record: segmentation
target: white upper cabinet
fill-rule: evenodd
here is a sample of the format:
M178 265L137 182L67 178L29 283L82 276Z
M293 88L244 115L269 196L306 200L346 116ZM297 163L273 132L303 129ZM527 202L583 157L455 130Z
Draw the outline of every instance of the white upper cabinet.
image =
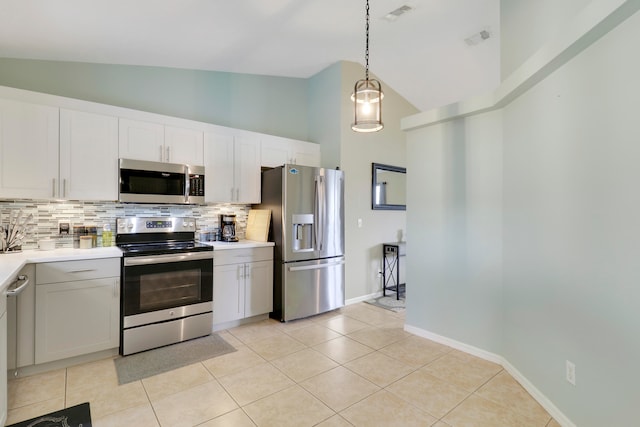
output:
M0 99L0 198L20 198L45 199L59 196L58 154L59 146L59 109L54 107L40 105L5 99Z
M264 135L262 139L261 150L261 165L265 167L276 167L285 164L292 164L320 167L320 146L317 144L269 135Z
M260 142L257 137L245 136L236 136L229 134L206 133L205 138L205 202L255 203L259 203L261 198L260 179Z
M119 125L119 156L122 158L174 163L180 163L203 166L203 132L196 130L171 126L155 123L120 118Z
M118 196L118 121L116 117L62 109L60 113L60 177L61 187L59 193L61 198L77 200L116 200Z

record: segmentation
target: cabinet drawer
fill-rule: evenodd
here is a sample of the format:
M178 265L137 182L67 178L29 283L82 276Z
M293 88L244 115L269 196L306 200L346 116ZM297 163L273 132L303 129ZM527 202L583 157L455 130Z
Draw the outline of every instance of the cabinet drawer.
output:
M40 263L36 265L36 285L51 283L64 282L109 277L120 277L120 258L104 258L102 259L96 259L76 261L67 261L44 263Z
M214 266L243 263L247 263L259 261L273 260L273 247L261 247L259 248L233 249L214 251Z

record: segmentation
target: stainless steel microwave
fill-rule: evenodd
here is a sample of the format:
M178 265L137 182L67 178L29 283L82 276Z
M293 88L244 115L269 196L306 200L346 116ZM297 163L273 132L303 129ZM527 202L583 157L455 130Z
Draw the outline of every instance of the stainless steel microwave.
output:
M204 167L170 163L124 159L119 159L119 195L118 200L122 202L145 203L190 204L205 204Z

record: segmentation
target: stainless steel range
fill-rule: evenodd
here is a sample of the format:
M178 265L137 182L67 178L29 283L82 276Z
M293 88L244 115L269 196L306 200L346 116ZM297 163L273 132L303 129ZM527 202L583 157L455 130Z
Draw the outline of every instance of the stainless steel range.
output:
M194 218L153 217L149 218L131 218L117 219L116 243L123 252L121 275L121 321L120 354L126 355L210 334L212 330L213 248L195 241L196 222Z

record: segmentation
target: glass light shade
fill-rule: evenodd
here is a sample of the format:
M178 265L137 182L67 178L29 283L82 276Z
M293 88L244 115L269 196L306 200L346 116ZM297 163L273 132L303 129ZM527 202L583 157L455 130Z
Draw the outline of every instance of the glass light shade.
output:
M354 122L351 129L358 132L375 132L383 129L383 125L381 117L381 111L383 95L381 88L380 82L376 80L363 79L357 81L354 87L354 91L351 97L354 102Z

